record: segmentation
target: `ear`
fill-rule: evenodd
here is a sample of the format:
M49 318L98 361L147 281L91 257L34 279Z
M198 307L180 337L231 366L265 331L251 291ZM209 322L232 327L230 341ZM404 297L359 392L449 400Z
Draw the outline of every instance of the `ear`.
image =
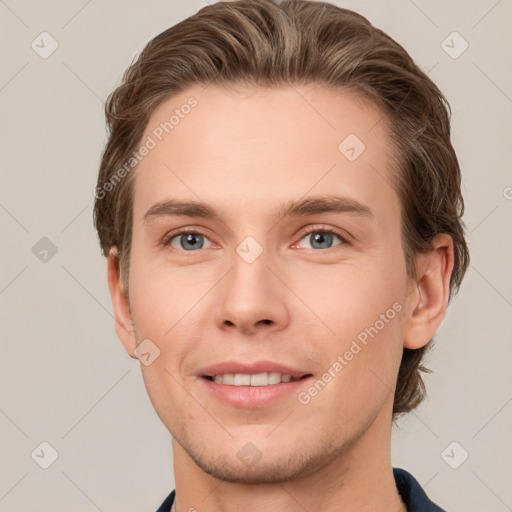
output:
M450 290L450 281L454 264L453 238L446 234L440 234L433 239L431 252L418 255L416 264L418 271L417 280L413 283L414 287L407 300L407 316L404 343L404 347L410 349L417 349L426 345L436 332L444 318L448 302Z
M107 269L108 285L114 312L115 324L115 329L118 337L127 352L132 358L137 359L133 352L136 347L136 342L135 329L132 323L129 305L120 278L117 248L112 247L107 258Z

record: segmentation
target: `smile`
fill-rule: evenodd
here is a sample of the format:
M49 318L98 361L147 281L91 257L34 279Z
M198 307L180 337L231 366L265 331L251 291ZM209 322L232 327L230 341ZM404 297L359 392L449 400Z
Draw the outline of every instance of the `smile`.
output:
M249 386L258 387L269 386L299 380L299 377L293 377L288 374L283 374L279 372L263 372L256 374L229 373L223 374L219 374L209 378L218 384L223 384L233 386Z

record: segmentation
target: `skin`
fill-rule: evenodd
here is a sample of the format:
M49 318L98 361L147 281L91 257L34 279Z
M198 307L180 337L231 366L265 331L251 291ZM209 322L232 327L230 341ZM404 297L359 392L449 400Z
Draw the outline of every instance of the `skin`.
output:
M199 103L142 161L136 171L128 304L121 282L113 248L108 259L108 279L119 338L132 358L137 345L148 338L161 352L149 366L141 364L145 386L157 413L172 435L177 510L220 511L378 510L395 512L405 510L393 480L390 453L393 395L403 347L418 348L430 341L445 315L453 266L453 247L449 235L438 235L431 252L417 257L418 278L408 278L401 239L400 200L391 185L393 151L380 109L366 100L314 84L307 87L251 88L236 92L215 86L194 86L161 104L152 114L144 138L193 95ZM212 396L197 373L201 367L227 360L247 361L270 360L307 370L317 380L350 346L353 340L397 302L402 308L306 406L298 402L296 392L267 407L245 409L229 405ZM371 217L351 212L325 212L279 219L279 204L316 196L345 196L365 205L374 213ZM156 203L170 199L205 202L217 210L221 219L165 215L144 221L144 214ZM183 226L205 236L203 248L193 250L177 236L171 246L162 243ZM367 147L355 161L349 161L337 148L348 134L355 134ZM238 244L251 235L264 251L254 262L248 263L235 252ZM236 455L250 441L262 455L258 462L248 467ZM308 231L316 233L326 227L340 231L346 242L334 236L319 247ZM298 390L308 390L310 382Z

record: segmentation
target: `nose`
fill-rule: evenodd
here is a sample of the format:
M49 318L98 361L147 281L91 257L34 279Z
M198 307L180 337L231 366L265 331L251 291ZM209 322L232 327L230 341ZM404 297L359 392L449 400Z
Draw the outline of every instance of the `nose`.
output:
M260 257L251 263L245 261L237 255L234 259L233 268L219 284L216 295L215 322L220 329L239 333L250 336L261 334L270 334L285 329L289 322L289 312L286 300L287 289L276 275L275 269L269 270L264 252Z

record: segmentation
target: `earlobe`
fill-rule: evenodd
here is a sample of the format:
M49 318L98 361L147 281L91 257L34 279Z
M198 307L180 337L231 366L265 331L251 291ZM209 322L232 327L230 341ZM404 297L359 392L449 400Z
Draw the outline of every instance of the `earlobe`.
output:
M417 264L418 272L416 288L410 296L409 301L407 324L404 339L404 347L410 349L417 349L426 345L434 335L444 318L450 294L450 281L454 263L453 241L449 235L441 234L434 238L431 251L425 254L418 255Z
M135 330L132 323L130 309L122 284L120 277L118 256L116 247L112 247L107 258L107 273L108 285L113 308L115 323L115 329L118 337L128 353L133 359L138 359L133 353L136 347L136 341Z

